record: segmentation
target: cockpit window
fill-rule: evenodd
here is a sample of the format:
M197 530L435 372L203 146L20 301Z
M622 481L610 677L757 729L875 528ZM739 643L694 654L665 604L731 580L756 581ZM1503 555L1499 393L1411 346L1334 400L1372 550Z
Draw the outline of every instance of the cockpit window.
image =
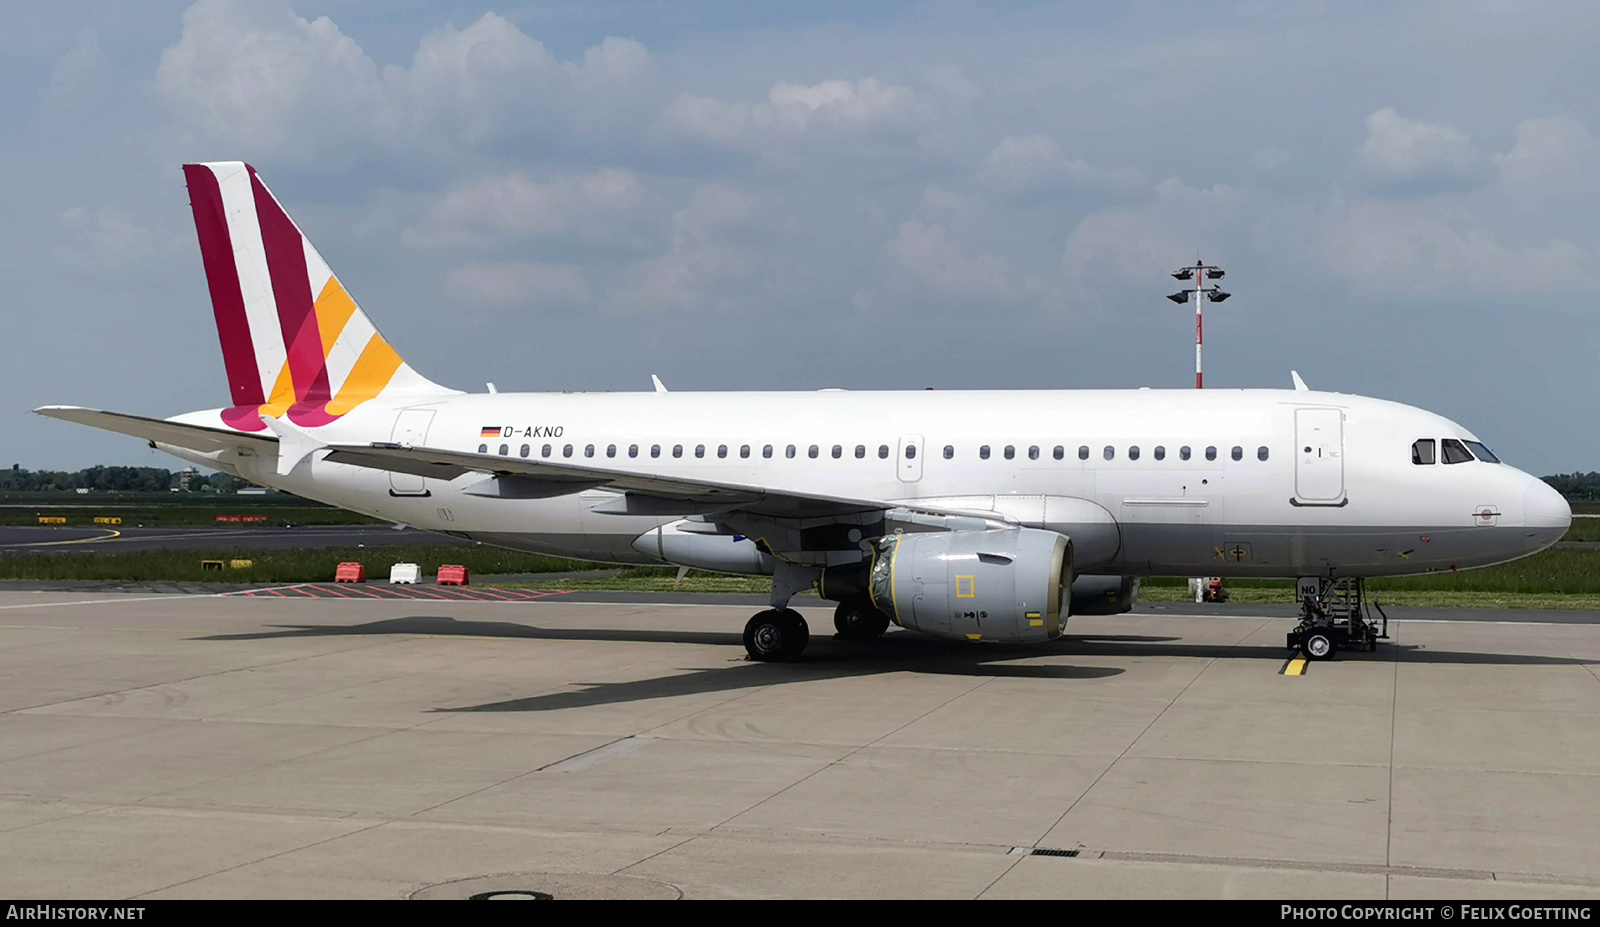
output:
M1480 461L1491 463L1501 463L1500 459L1489 449L1483 443L1472 441L1466 441L1465 444Z
M1419 439L1412 444L1411 457L1414 465L1431 465L1436 462L1435 453L1435 439Z
M1461 442L1455 439L1446 438L1441 441L1442 458L1444 464L1456 464L1474 460L1471 454Z

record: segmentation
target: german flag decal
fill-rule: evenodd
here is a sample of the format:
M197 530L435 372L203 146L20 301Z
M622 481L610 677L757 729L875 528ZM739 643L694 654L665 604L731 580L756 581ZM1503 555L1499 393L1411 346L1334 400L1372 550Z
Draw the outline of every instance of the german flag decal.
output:
M486 438L501 437L502 430L500 426L484 426L481 430L480 437Z

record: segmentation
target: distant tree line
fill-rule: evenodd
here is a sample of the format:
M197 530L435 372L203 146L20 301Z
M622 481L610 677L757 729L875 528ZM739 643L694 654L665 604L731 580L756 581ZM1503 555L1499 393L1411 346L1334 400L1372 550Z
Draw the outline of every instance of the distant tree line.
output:
M0 470L0 492L69 491L81 489L103 492L164 492L182 486L182 472L153 467L96 466L76 471L28 470L15 464L8 470ZM253 484L225 473L218 472L207 474L190 474L189 492L232 492Z
M1558 474L1541 478L1548 484L1554 488L1570 501L1585 502L1600 501L1600 472L1575 472L1568 474Z

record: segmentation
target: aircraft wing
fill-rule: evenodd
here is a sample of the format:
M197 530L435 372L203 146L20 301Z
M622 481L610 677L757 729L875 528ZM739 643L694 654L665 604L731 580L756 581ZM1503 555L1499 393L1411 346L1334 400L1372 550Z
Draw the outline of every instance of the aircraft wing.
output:
M136 437L152 442L207 453L245 447L253 448L262 452L277 445L276 437L269 435L252 435L228 429L181 423L135 415L71 406L45 406L32 410L37 414Z
M620 499L599 506L595 511L614 514L688 514L718 510L735 510L779 517L801 518L833 516L887 510L903 504L776 489L763 486L657 474L542 459L530 459L383 443L368 445L332 445L325 459L329 461L443 479L474 472L526 480L526 490L517 491L515 480L503 495L525 497L573 492L581 488L605 488L626 494Z

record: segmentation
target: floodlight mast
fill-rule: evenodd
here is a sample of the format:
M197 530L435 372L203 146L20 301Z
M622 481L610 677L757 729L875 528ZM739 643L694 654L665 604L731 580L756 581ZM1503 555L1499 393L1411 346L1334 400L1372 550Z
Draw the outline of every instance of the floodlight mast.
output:
M1168 299L1181 304L1187 302L1190 294L1194 293L1196 313L1196 389L1203 389L1203 307L1208 298L1214 302L1220 302L1231 296L1214 285L1208 290L1205 286L1207 274L1214 280L1220 280L1224 275L1224 270L1214 265L1207 265L1198 259L1195 265L1182 267L1171 275L1181 281L1193 280L1195 285L1192 289L1185 289L1169 295Z

